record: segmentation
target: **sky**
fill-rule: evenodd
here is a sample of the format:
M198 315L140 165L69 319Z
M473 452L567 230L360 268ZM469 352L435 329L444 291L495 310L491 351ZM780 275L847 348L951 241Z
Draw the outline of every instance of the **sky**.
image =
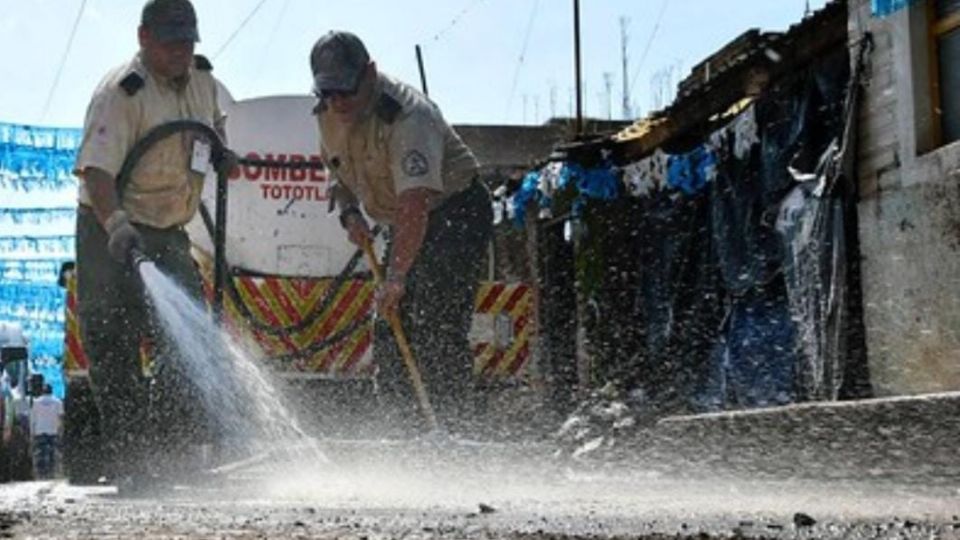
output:
M573 39L573 0L215 0L195 0L201 38L196 51L213 60L214 72L236 100L273 95L306 94L312 85L307 55L316 39L330 29L350 30L362 37L380 70L420 87L415 45L422 47L429 94L452 124L539 124L554 116L570 116L574 110ZM828 0L581 0L581 33L585 112L591 117L624 119L621 28L626 29L630 107L631 120L666 105L672 88L694 65L751 27L780 32L802 19L807 8L820 9ZM110 68L127 60L137 51L136 32L143 0L0 0L0 50L5 51L0 66L0 122L80 128L92 90Z

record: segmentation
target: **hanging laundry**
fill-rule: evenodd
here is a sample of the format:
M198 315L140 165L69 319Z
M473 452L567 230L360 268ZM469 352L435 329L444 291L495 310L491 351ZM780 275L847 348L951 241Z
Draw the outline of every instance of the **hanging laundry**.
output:
M757 120L756 106L751 104L726 125L709 136L709 146L721 155L725 155L723 150L729 150L736 159L746 159L755 145L760 144L759 130Z
M627 166L623 170L623 178L624 188L631 197L645 197L661 190L666 183L668 155L658 148L651 155Z
M533 171L526 174L521 184L521 186L508 201L508 212L512 217L517 227L523 228L525 222L527 209L529 202L538 201L540 196L539 186L540 186L540 171Z
M702 190L708 182L712 182L716 176L717 159L715 153L705 145L701 145L689 153L670 156L668 160L667 173L667 183L672 187L680 190L689 195L695 194Z
M577 164L572 163L567 165L570 176L576 179L576 186L581 196L589 199L610 200L618 198L621 192L621 183L617 175L616 168L610 163L605 163L598 167L586 169Z
M569 180L569 172L562 162L551 162L541 169L540 176L539 189L540 193L538 219L550 219L552 216L552 204L554 193L559 190L564 188Z
M617 169L610 163L605 163L599 167L587 169L575 163L554 162L536 171L531 171L525 176L520 188L508 201L508 207L512 208L512 216L517 226L523 227L529 204L536 201L538 208L538 216L542 219L552 218L552 206L555 193L565 189L573 181L577 191L577 196L573 202L572 211L575 217L579 216L586 199L612 200L620 196L622 188Z

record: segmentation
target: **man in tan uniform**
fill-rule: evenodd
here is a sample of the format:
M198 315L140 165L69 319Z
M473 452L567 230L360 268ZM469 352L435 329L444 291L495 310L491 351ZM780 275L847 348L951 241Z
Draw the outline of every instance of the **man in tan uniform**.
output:
M143 286L131 261L132 250L139 250L195 297L201 298L201 279L189 252L190 241L183 227L197 213L207 161L191 158L208 143L187 132L176 133L151 146L136 164L122 189L118 189L118 172L136 142L155 126L174 120L191 119L222 129L223 118L217 104L217 86L207 59L194 55L195 42L199 41L195 11L189 0L150 0L144 5L138 35L141 50L130 60L108 73L97 87L89 106L74 172L81 178L76 240L79 320L84 349L91 361L90 377L101 418L105 459L113 468L111 476L122 486L137 487L150 480L155 463L184 465L184 450L198 441L199 407L190 384L177 369L177 362L166 360L153 384L161 390L154 405L149 402L148 386L141 367L140 348L145 338L160 359L174 353L153 323L144 301Z
M398 310L440 421L457 432L467 427L472 399L472 355L466 338L471 324L474 298L492 231L492 209L489 193L477 178L478 164L473 154L443 118L438 108L419 91L378 71L360 38L348 32L329 32L315 43L310 60L319 102L317 112L321 138L321 156L338 185L333 191L342 223L352 241L358 245L369 240L371 232L364 214L390 228L385 280L377 294L378 312ZM385 324L378 325L375 346L378 368L377 385L389 403L388 420L399 427L418 417L413 392L395 344Z

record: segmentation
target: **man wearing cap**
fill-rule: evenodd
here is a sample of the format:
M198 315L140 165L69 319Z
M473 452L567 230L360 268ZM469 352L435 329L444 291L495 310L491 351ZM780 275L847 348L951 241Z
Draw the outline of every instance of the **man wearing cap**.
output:
M389 228L389 241L386 264L386 279L377 292L378 313L398 310L437 414L444 427L461 432L468 421L472 399L472 355L467 338L471 323L474 297L493 227L490 195L478 178L478 163L470 150L445 120L436 105L415 89L378 71L361 40L351 33L335 31L322 36L313 47L310 58L316 93L320 101L316 110L321 135L321 155L337 185L331 192L350 240L359 245L370 240L371 231L365 216ZM389 405L385 411L396 426L418 417L414 395L395 344L385 324L379 324L376 334L377 382Z
M118 194L118 172L133 147L150 129L170 121L187 119L202 122L223 132L224 118L217 104L217 86L208 60L193 53L199 39L196 14L189 0L150 0L143 6L138 34L140 51L129 61L110 71L96 88L87 111L82 142L74 168L80 182L76 240L78 314L84 351L90 360L90 378L101 417L106 461L113 466L112 476L119 482L145 482L152 474L148 468L155 464L186 465L182 453L196 441L198 408L189 384L177 371L177 362L165 361L154 383L163 390L161 398L151 406L142 367L141 346L146 342L158 357L168 357L173 349L152 324L139 275L132 262L132 251L139 250L194 297L201 298L201 279L189 252L190 240L182 227L196 215L207 166L210 145L192 132L178 132L157 142L144 152ZM221 160L217 166L231 166L230 160Z

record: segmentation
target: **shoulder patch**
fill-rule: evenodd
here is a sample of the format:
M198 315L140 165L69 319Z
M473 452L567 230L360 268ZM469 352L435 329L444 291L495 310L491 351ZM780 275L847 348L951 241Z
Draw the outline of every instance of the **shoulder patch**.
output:
M204 56L199 54L194 56L194 68L205 71L212 71L213 69L212 63Z
M386 123L391 124L396 120L402 110L402 104L395 98L386 93L382 93L377 103L376 110L377 116Z
M410 150L404 157L402 163L403 172L408 176L413 177L418 177L426 175L430 169L430 165L426 156L418 150Z
M128 96L133 96L144 86L145 82L143 78L139 73L132 71L119 82L119 86L126 92Z

